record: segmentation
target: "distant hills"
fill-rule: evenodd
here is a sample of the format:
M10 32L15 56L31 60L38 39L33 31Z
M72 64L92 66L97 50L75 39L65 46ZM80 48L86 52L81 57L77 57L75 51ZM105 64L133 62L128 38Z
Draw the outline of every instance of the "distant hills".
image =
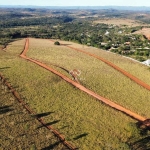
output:
M41 6L25 5L0 5L0 8L39 8L54 9L93 9L91 10L97 9L95 10L100 9L113 9L122 10L126 10L141 11L150 11L150 6L146 7L148 6Z

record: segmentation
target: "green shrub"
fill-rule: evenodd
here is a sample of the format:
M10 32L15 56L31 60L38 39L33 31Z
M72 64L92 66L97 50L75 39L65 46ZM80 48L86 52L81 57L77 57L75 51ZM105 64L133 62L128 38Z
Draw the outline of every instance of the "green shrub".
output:
M55 45L59 45L61 44L57 41L53 44Z

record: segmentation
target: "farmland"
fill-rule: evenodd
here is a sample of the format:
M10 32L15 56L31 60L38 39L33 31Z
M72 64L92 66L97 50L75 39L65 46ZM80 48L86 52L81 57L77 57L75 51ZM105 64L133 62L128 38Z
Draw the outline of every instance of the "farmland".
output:
M146 66L139 62L150 59L149 24L149 20L150 16L149 11L130 11L110 9L95 10L87 9L82 10L78 9L70 9L63 10L44 8L0 8L0 72L6 79L7 83L11 85L20 95L22 102L18 102L14 96L14 90L6 90L2 79L0 79L0 110L1 126L0 131L2 134L0 141L2 149L58 149L62 150L67 149L64 145L66 141L75 147L85 150L93 150L98 149L111 150L132 150L141 150L150 149L150 132L146 126L138 126L139 122L150 118L150 93L149 89L150 85L150 67ZM100 60L106 60L139 79L146 84L148 88L146 88L120 72L115 69L105 61ZM29 40L29 48L27 52L22 53L25 48L25 42ZM123 111L119 111L114 105L120 106L129 112ZM27 113L25 105L35 113ZM108 100L109 105L104 100Z
M18 57L24 46L25 40L21 40L9 44L6 52L0 51L0 65L1 71L13 85L18 87L17 89L26 102L38 113L53 112L53 113L45 117L47 123L53 122L53 126L65 135L66 139L81 149L126 149L135 148L140 145L142 147L149 147L149 143L144 140L149 138L149 133L140 136L140 130L137 129L135 125L136 121L125 115L97 101L93 98L73 87L55 75L32 63L24 60ZM91 57L75 51L64 46L55 46L54 43L48 40L36 39L30 39L29 51L27 56L41 61L61 72L70 78L72 78L68 73L56 66L61 66L68 70L77 69L81 71L81 74L79 80L81 84L103 96L112 100L147 118L150 116L148 109L149 107L149 99L150 95L149 91L138 85L102 62ZM143 74L148 74L144 81L149 83L148 76L149 76L148 67L142 66L138 67L143 69ZM64 44L71 44L71 46L79 47L91 51L91 50L84 46L68 42L60 41ZM132 62L129 60L124 58L124 64ZM97 49L91 48L93 53L98 53ZM108 59L112 60L115 54L111 54ZM133 67L136 63L134 62L129 66ZM146 142L143 146L142 143L143 140ZM107 52L101 52L107 55ZM138 78L143 77L140 74ZM123 121L123 124L119 123Z
M88 88L93 90L97 93L105 97L114 100L115 102L119 102L122 105L136 112L140 112L141 111L136 108L137 107L137 103L141 104L141 94L143 93L142 97L143 101L147 106L147 101L150 96L150 92L147 90L137 85L127 78L126 78L122 75L110 67L96 59L86 55L67 48L62 46L60 47L55 46L47 40L45 41L45 49L43 45L41 49L40 46L41 44L39 40L39 51L38 51L35 46L32 50L32 46L34 46L34 43L32 45L32 41L34 42L33 38L31 41L30 39L30 44L31 44L29 52L29 56L43 61L48 63L56 64L65 68L70 71L74 69L77 69L81 71L81 76L79 77L80 79L82 84ZM149 115L143 112L140 113L146 117L150 116ZM48 44L52 45L51 49L46 48ZM140 93L132 94L136 92L134 91L138 91L142 93ZM130 99L129 100L128 95L130 95ZM149 110L145 110L146 113ZM35 54L34 56L30 54ZM133 84L134 88L131 86ZM147 79L149 79L148 77L147 75ZM135 103L136 107L134 105ZM132 98L132 103L131 101Z
M141 34L145 35L149 40L150 38L150 28L144 28L140 30L135 32L134 34Z
M109 18L107 19L108 18L94 21L94 23L102 23L111 25L122 26L129 26L133 27L140 26L144 26L145 24L145 26L149 24L146 24L139 21L128 19L115 18L111 19Z
M1 98L0 105L0 114L1 124L0 122L1 127L0 129L1 135L1 139L0 137L1 145L0 143L1 150L6 149L33 149L31 150L38 149L63 149L67 149L66 147L62 145L60 141L49 131L45 128L36 120L34 116L28 114L28 113L22 106L15 98L9 90L5 88L4 84L0 81L0 100Z

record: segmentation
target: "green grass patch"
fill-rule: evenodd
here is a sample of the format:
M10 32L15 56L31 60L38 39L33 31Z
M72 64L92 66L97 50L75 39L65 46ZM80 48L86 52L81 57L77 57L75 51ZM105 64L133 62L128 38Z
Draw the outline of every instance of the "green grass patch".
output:
M65 145L64 147L51 132L44 127L41 127L41 124L32 116L28 114L28 113L22 106L13 96L11 92L8 89L4 88L3 84L0 79L0 120L1 118L0 126L1 124L0 133L1 133L0 140L1 145L0 143L1 150L12 149L40 149L48 148L51 149L65 149Z
M142 136L135 125L136 121L125 115L105 105L83 92L75 88L50 72L28 61L24 60L18 56L23 49L25 40L22 40L11 43L7 50L7 53L0 51L0 70L16 88L17 90L28 104L38 113L52 112L44 118L48 124L53 126L65 136L67 140L81 149L130 149L134 143L146 137L147 135ZM51 62L62 66L68 69L68 70L77 69L81 70L81 77L86 79L80 81L82 84L102 95L112 99L113 101L117 101L134 110L138 113L148 117L149 113L148 109L149 105L148 99L149 95L148 91L135 84L125 77L103 63L92 58L76 52L65 47L59 47L49 44L49 40L30 40L30 49L28 53L29 56L43 61L51 67ZM69 74L56 67L52 66L57 69L71 78ZM132 99L133 94L136 98ZM141 99L137 99L139 95ZM28 126L24 124L26 129ZM142 143L145 146L149 146Z

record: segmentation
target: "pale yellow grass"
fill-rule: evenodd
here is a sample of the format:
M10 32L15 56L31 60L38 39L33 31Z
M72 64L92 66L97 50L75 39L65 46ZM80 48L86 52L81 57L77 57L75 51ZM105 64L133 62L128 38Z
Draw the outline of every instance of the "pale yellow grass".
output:
M24 45L24 40L18 42L18 48L17 46L17 42L11 44L6 52L0 51L0 70L7 78L7 79L15 88L21 95L21 96L35 112L40 113L49 112L53 112L48 116L44 117L45 120L61 132L65 137L68 140L81 149L91 150L92 149L106 149L111 147L113 149L119 149L120 146L123 149L129 149L127 144L125 144L129 137L137 133L133 131L135 128L131 126L136 122L129 117L121 113L102 104L86 94L75 88L71 86L67 83L55 75L44 69L30 62L18 57L19 53L21 52ZM44 45L40 45L45 41L35 40L36 43L30 40L30 47L33 42L39 49L38 53L43 52L43 48L46 49ZM76 140L73 139L83 134L88 135ZM44 44L49 42L47 39ZM47 44L46 47L50 47ZM49 54L51 56L51 50ZM119 122L125 122L122 124Z
M60 41L60 43L65 44L69 44L69 46L81 49L91 53L99 56L113 63L119 67L130 73L146 83L150 85L150 72L149 67L146 66L140 63L125 57L124 56L109 52L110 51L107 51L92 47L90 47L83 45L67 41ZM50 42L50 46L53 46L53 44L54 43ZM72 51L74 51L73 49ZM78 53L80 53L79 51ZM84 55L86 55L85 53Z
M58 65L70 71L73 69L79 69L81 72L79 79L83 85L88 88L93 90L99 94L116 102L138 113L148 117L148 112L147 101L149 101L150 96L150 92L142 87L141 87L120 73L104 63L92 57L77 51L71 49L64 46L57 46L48 40L30 39L30 48L28 54L28 56L39 60L53 67L64 74L70 77L69 74L58 68L53 66L52 64ZM132 65L134 69L134 63L138 65L140 64L134 62L132 63L128 59L112 54L105 52L107 51L102 51L102 54L100 54L101 50L98 50L94 48L88 48L86 45L83 49L92 53L96 53L98 55L108 57L116 63L122 64L122 66L127 66L129 69ZM82 46L78 44L75 44L71 42L66 42L62 41L60 42L64 44L68 44L77 48L82 48ZM149 80L148 76L150 73L145 69L144 73L147 72L146 80ZM144 66L140 65L139 68L141 68ZM142 106L146 109L141 109Z
M138 137L136 128L135 127L135 120L111 108L106 106L93 98L70 85L52 73L30 62L18 57L23 48L25 40L18 41L18 47L16 42L11 44L7 50L7 53L3 51L0 51L0 71L7 77L10 82L19 92L23 98L37 113L52 112L49 116L43 118L62 133L69 142L83 150L100 149L131 149L126 143L134 138L136 143ZM148 117L150 116L149 107L150 102L145 98L149 96L148 94L142 91L142 88L135 86L128 89L128 84L132 85L130 80L124 80L124 76L118 73L100 61L70 49L63 46L56 46L48 40L30 39L30 48L27 55L41 60L50 66L52 62L60 65L69 69L76 67L82 70L81 77L87 77L83 83L92 88L99 91L102 94L110 95L116 98L129 103L134 110L138 111ZM125 86L123 94L122 92L118 87L123 85ZM84 71L88 71L87 76ZM128 94L128 97L122 98ZM59 70L63 73L65 71ZM111 92L107 91L111 89Z
M145 35L149 40L150 38L150 28L142 28L142 29L135 32L133 33L136 34L140 34Z
M141 26L142 24L142 26L146 24L144 23L140 22L142 23L136 21L136 20L127 19L123 18L124 19L118 18L111 18L113 19L107 18L109 19L102 19L94 21L94 23L100 23L109 24L110 26L110 24L119 26L124 25L135 27L136 26Z
M150 34L150 28L142 28L141 30L134 32L136 33L149 34Z

